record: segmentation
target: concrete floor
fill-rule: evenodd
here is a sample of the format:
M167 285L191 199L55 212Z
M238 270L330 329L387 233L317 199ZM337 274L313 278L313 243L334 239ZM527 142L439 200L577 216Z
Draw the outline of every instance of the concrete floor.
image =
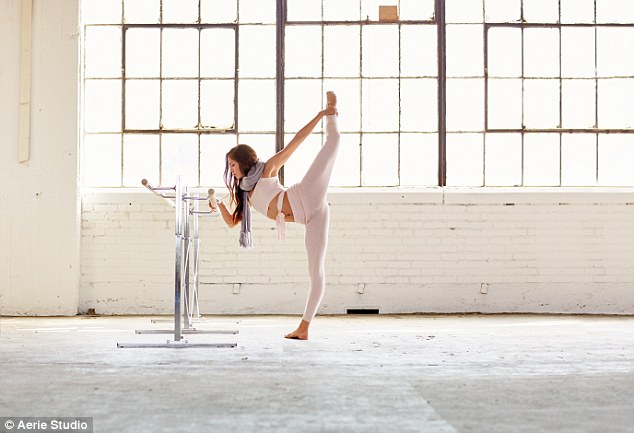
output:
M634 432L634 317L502 315L432 316L317 316L309 342L289 341L280 337L295 326L299 318L282 316L208 317L198 329L227 329L235 325L241 332L236 336L190 335L189 342L238 342L237 349L117 349L117 342L164 342L169 336L134 334L134 329L166 328L168 324L151 324L149 317L1 318L0 323L0 416L93 416L95 432L303 432L402 432L476 432L481 433L540 432L601 433Z

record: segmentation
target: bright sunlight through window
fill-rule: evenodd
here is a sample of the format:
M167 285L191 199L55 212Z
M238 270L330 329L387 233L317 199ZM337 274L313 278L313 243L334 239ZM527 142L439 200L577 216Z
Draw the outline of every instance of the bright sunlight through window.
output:
M223 186L224 154L239 142L253 146L263 160L269 158L323 107L326 90L338 93L342 146L330 185L339 187L482 186L634 186L634 55L634 3L624 0L81 0L82 44L82 185L88 187L138 187L142 177L156 184L170 184L180 174L190 186ZM285 166L284 184L298 182L325 139L321 124ZM397 17L380 16L380 6L396 5Z

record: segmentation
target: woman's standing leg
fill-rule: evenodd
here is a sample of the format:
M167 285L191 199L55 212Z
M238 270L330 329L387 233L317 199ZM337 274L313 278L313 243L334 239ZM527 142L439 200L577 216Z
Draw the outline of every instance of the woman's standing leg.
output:
M326 282L325 275L325 260L328 241L328 234L330 215L330 209L325 199L323 204L314 214L312 218L306 226L305 231L305 243L307 254L309 275L310 277L310 289L308 295L304 313L302 319L306 322L310 323L313 319L317 311L323 297Z

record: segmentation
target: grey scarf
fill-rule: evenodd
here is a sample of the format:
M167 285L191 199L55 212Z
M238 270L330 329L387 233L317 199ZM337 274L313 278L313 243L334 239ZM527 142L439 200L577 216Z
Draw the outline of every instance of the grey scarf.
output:
M251 213L249 203L249 197L248 192L254 189L262 174L265 164L264 162L258 160L251 168L246 176L245 176L240 180L239 185L243 192L242 216L241 229L239 241L240 246L246 249L251 249L253 245L251 230Z

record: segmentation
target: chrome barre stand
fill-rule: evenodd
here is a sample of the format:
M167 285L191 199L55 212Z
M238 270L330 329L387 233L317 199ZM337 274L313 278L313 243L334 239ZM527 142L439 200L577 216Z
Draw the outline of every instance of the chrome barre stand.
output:
M141 183L149 190L169 203L175 210L175 285L173 330L136 330L135 334L169 334L174 333L174 339L163 343L117 343L117 348L175 348L196 347L219 348L235 348L238 343L190 343L182 337L186 334L237 334L239 330L198 330L192 326L195 312L197 320L201 318L199 311L198 296L199 278L198 274L199 254L199 215L215 216L219 214L218 210L204 211L199 211L199 201L208 201L213 194L213 190L209 190L210 194L205 197L199 194L189 195L187 187L183 185L182 176L178 176L175 187L154 187L144 178ZM190 250L193 257L194 274L193 279L193 290L190 286ZM190 238L190 219L193 219L193 239ZM184 298L184 308L181 308L181 293Z

